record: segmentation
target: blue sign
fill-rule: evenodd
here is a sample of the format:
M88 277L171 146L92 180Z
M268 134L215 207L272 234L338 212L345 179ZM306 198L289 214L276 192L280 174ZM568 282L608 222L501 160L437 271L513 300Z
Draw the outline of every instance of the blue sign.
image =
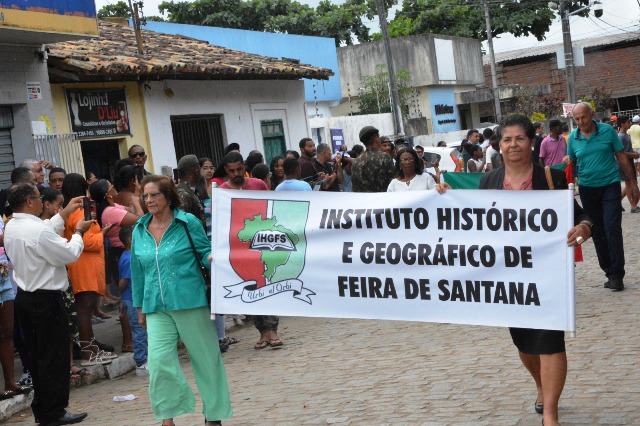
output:
M21 10L25 11L51 13L54 14L74 16L95 17L96 13L95 4L93 0L9 0L0 0L0 8Z
M429 98L431 113L432 125L434 133L444 133L452 131L460 131L460 125L459 112L456 104L454 87L429 87Z

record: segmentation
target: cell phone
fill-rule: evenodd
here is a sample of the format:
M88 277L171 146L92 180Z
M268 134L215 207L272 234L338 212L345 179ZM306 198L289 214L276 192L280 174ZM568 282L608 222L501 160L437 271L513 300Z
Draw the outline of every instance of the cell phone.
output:
M83 197L83 201L84 219L86 221L90 221L91 219L91 207L90 198L88 197Z
M179 172L177 168L174 168L173 171L173 179L176 183L179 179Z

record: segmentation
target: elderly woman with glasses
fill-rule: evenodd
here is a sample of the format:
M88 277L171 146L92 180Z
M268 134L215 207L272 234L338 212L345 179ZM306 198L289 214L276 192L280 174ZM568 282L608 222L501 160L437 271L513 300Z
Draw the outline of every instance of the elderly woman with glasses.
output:
M210 317L210 311L200 266L210 264L211 247L201 223L196 217L179 209L180 199L172 180L162 176L146 176L142 182L142 199L149 212L138 221L134 229L131 253L131 272L133 304L138 310L139 323L148 331L148 367L150 376L149 393L154 416L166 426L174 426L173 417L195 411L195 397L181 370L177 349L178 338L182 340L189 353L198 390L203 402L203 413L207 425L221 425L221 419L229 418L232 414L227 382L214 324Z

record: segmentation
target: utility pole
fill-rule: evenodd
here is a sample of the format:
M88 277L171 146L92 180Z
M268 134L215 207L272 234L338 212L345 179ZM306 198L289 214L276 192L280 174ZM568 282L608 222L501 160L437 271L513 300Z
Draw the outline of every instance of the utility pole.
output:
M501 111L499 94L497 76L494 53L492 37L491 19L487 0L483 0L484 11L486 24L487 38L490 60L490 67L492 80L494 105L497 123L502 123L502 111Z
M390 48L387 24L386 13L383 5L382 0L376 0L375 2L379 18L381 31L383 38L384 47L386 56L387 64L391 93L391 98L392 102L391 109L394 120L394 133L397 135L403 135L404 131L400 106L399 96L396 81L394 67Z
M561 0L559 9L561 18L563 37L563 47L565 60L567 84L568 98L569 103L574 104L576 103L575 81L575 72L573 56L572 43L570 29L570 21L569 23L570 16L567 7L567 0Z
M132 5L132 0L128 0L129 5L135 34L138 52L142 56L144 53L143 45L140 27L140 20L138 10L138 2L134 2Z

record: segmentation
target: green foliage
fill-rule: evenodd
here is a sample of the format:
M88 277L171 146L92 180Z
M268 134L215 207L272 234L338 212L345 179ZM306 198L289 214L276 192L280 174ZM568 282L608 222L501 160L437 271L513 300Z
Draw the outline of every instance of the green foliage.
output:
M130 18L131 14L128 4L121 0L114 4L110 4L103 7L99 10L97 14L98 18Z
M281 33L326 37L334 38L337 46L343 44L352 45L354 37L360 42L370 41L369 29L363 22L363 17L370 21L376 16L374 0L347 0L341 4L334 4L328 0L322 0L315 9L294 0L197 0L191 1L163 1L159 6L160 13L168 13L168 22ZM396 4L396 0L384 0L387 9Z
M532 121L540 121L553 118L558 117L562 114L562 100L558 97L550 95L546 95L541 93L535 93L532 89L525 88L516 96L515 105L507 109L509 109L508 113L515 113L522 114L532 119ZM545 117L541 119L539 118L534 119L535 115Z
M404 0L402 9L390 23L389 32L391 37L427 33L431 33L473 38L481 40L487 40L483 3L481 0ZM500 2L490 1L489 6L491 18L492 33L493 37L505 33L510 33L517 37L533 35L539 40L543 40L557 14L548 7L548 0L505 0ZM575 9L580 6L588 3L588 0L574 0L569 9Z
M380 64L376 66L376 74L369 76L362 76L362 81L363 87L359 94L358 107L361 114L369 114L386 113L391 112L390 98L389 77L385 64ZM396 83L400 100L401 110L403 117L409 114L409 99L411 95L411 86L410 88L411 77L409 71L405 69L396 70Z
M541 122L546 120L546 118L545 114L538 112L534 112L530 119L533 122Z
M611 92L607 92L604 88L599 88L595 87L592 92L584 96L580 97L580 99L591 104L595 112L604 112L609 109L615 108L616 104L615 99L611 96Z

